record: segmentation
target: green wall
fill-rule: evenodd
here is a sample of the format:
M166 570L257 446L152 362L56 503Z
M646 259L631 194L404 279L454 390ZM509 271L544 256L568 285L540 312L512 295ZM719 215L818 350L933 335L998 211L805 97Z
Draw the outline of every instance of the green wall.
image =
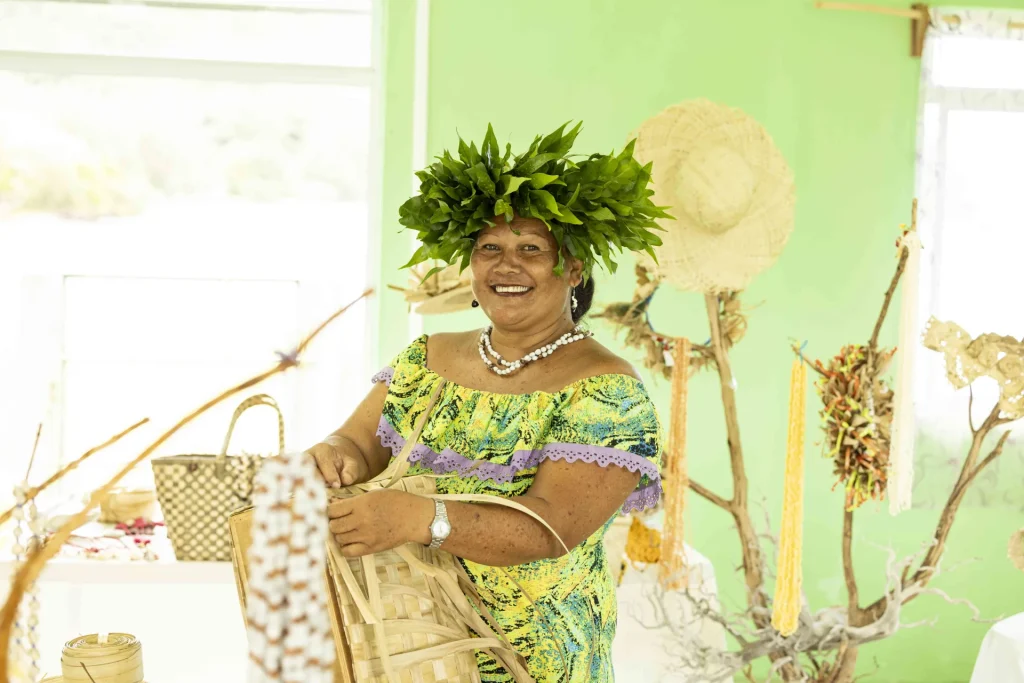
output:
M579 151L620 148L630 130L666 106L699 96L742 108L766 126L795 171L798 193L796 229L778 264L757 279L743 297L753 310L748 335L734 353L740 417L754 504L764 499L767 511L778 523L784 456L791 339L808 340L808 354L825 358L847 343L866 341L892 272L898 224L907 221L913 190L915 125L919 61L909 56L909 21L896 18L815 10L810 0L531 0L431 0L430 19L428 145L431 156L456 143L456 130L469 139L481 138L489 122L516 147L572 118L585 121ZM904 621L938 617L936 626L911 629L862 650L860 670L881 682L966 681L987 625L971 622L969 610L925 596L904 611ZM394 272L409 252L409 237L395 230L397 206L409 193L413 0L391 0L387 6L386 123L382 281L401 284L406 276ZM998 510L962 509L944 559L946 567L977 556L983 559L940 578L935 584L953 595L971 599L988 618L1024 610L1024 581L1006 559L1006 541L1021 519ZM841 493L832 493L830 464L819 457L819 431L809 430L805 535L805 587L812 609L846 602L840 557ZM916 551L933 530L938 512L914 510L892 519L883 504L867 506L857 514L855 551L863 601L875 599L882 587L886 545L903 555ZM691 384L689 460L692 476L726 496L730 491L724 425L715 376L701 375ZM691 495L688 520L689 542L714 561L725 605L742 604L742 582L733 572L740 556L730 517ZM701 340L708 336L701 296L664 291L656 299L651 319L660 330ZM395 293L381 297L381 358L386 361L409 339L404 305ZM629 299L633 289L630 266L612 280L598 272L598 303ZM481 326L483 319L474 312L425 321L427 332ZM665 416L669 407L665 382L649 382ZM594 325L604 343L619 348L606 325ZM895 324L884 329L883 343L895 343ZM986 3L1024 9L1024 0Z

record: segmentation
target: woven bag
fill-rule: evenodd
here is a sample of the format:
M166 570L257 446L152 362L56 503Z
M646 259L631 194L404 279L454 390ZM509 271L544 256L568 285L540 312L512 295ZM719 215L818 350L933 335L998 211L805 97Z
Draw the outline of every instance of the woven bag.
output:
M154 458L152 464L158 500L164 515L168 535L178 561L228 561L232 559L228 518L232 511L251 505L254 478L262 459L255 455L231 456L227 454L236 422L247 409L260 405L272 406L278 417L279 455L284 449L284 428L283 417L277 403L269 395L262 394L249 397L239 405L232 418L219 455L179 455Z
M345 558L333 538L328 540L328 572L329 607L339 663L335 676L336 683L480 683L475 651L485 652L501 663L517 683L533 683L524 659L516 652L480 598L476 588L454 555L414 543L359 558ZM512 501L489 495L436 495L435 475L405 476L410 466L409 458L443 385L437 389L404 448L385 471L369 482L329 491L329 496L343 499L386 487L442 500L497 504L512 507L538 520L557 538L556 532L531 510ZM230 524L233 541L236 579L244 614L247 587L246 552L250 536L251 513L250 509L233 513Z

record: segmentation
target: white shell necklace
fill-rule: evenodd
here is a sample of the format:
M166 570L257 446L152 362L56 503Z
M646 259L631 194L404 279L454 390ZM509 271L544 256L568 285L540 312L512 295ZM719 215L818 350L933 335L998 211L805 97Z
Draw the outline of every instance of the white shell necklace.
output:
M577 326L554 341L548 344L538 348L516 361L507 361L493 349L490 337L492 328L488 327L481 333L478 345L480 356L486 366L496 374L502 376L508 375L537 360L549 356L560 347L585 339L594 333ZM499 364L497 365L492 361L488 354Z

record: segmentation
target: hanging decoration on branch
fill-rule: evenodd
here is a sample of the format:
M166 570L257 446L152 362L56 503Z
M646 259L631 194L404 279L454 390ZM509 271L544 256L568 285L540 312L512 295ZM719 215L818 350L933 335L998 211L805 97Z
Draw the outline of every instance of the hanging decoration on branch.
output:
M789 404L789 420L782 518L780 531L777 579L773 605L772 626L786 637L795 632L798 625L802 601L802 543L804 468L806 389L806 366L798 357L792 364Z
M665 496L664 541L661 549L660 582L664 590L677 590L688 585L685 545L685 497L689 485L686 464L687 410L689 366L691 353L689 340L685 338L674 339L672 355L673 363L671 381L671 422L669 426L669 437L664 466Z
M869 363L869 347L864 345L847 345L826 364L814 361L820 376L816 386L824 406L820 412L826 439L827 456L833 460L837 486L841 483L846 489L846 509L854 509L870 499L880 499L886 492L889 468L889 440L893 401L893 392L881 377L891 362L895 350L881 350Z
M913 390L913 373L919 337L917 323L921 243L917 230L917 199L913 205L911 227L901 226L904 231L897 245L900 256L905 254L906 262L901 294L898 348L901 353L895 384L895 401L892 419L888 492L890 513L894 515L910 508L912 503L913 465L915 434Z
M626 332L624 344L627 348L635 348L644 352L643 366L654 374L670 381L673 375L673 359L677 338L659 333L651 324L648 311L654 295L664 280L653 264L639 263L636 267L637 286L632 301L613 303L591 317L607 319L614 327ZM743 309L738 292L722 293L722 328L723 342L728 350L740 342L747 330L747 311ZM710 343L696 344L691 342L689 346L690 353L688 366L691 374L714 366L714 351Z
M1024 340L1019 341L1013 337L987 333L973 339L964 329L952 322L943 322L931 317L926 327L923 343L926 348L944 353L948 379L957 390L967 386L980 376L994 379L999 386L1000 396L998 406L1004 417L1012 419L1024 417Z

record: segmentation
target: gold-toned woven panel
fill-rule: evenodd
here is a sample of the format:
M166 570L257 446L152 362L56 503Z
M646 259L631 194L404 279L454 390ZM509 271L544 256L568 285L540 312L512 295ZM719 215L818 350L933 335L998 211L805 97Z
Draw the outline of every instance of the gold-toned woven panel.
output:
M382 619L380 626L367 623L354 594L338 571L329 572L338 596L352 663L352 670L357 683L480 683L475 654L470 650L444 654L422 661L421 653L428 648L459 642L471 637L469 628L452 605L451 596L440 587L436 579L411 566L397 551L379 552L368 558L344 558L332 544L332 562L336 567L343 562L347 565L362 596L370 600L375 616ZM418 544L410 544L403 547L419 560L443 571L457 584L460 576L455 559L448 553L432 551ZM421 494L435 493L434 480L429 477L406 476L393 487ZM393 665L395 680L389 679L382 658L386 653ZM372 576L367 576L367 566L373 567ZM374 596L379 596L379 603L374 603Z
M152 461L158 499L164 515L168 535L179 561L231 561L231 543L228 526L228 518L231 512L251 504L252 481L260 464L260 458L255 456L226 457L223 476L217 476L214 456L197 455L162 458Z

